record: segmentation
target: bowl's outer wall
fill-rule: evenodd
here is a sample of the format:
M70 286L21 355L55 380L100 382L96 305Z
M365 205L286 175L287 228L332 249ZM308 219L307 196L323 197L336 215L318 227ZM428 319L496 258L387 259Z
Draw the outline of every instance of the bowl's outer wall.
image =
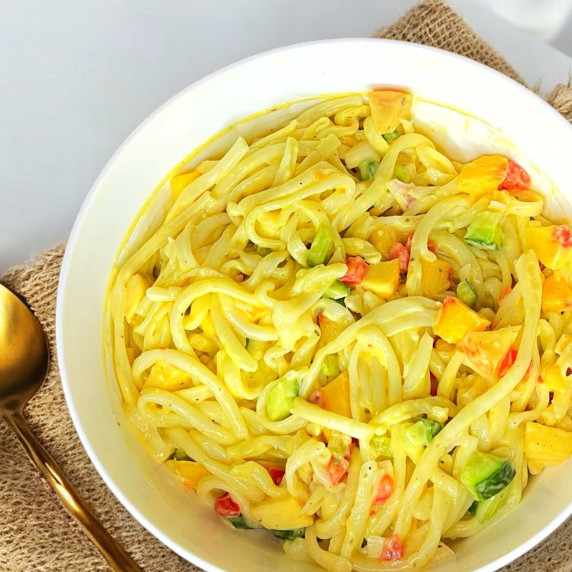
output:
M572 146L572 130L567 122L531 92L494 71L459 56L413 44L369 39L349 39L310 43L276 50L238 63L212 75L181 92L151 115L126 141L110 160L86 199L72 231L62 267L56 319L58 355L66 399L79 436L97 470L123 505L151 532L180 555L209 570L290 571L293 563L283 554L276 540L261 532L230 531L209 509L190 495L152 460L125 428L117 388L107 382L102 347L104 335L104 304L108 282L120 245L143 204L165 175L195 148L235 121L282 103L320 94L365 91L379 85L406 86L417 96L481 117L492 129L463 132L460 122L447 136L476 137L474 150L503 150L530 169L539 185L547 189L547 179L538 173L545 172L568 200L552 202L554 214L571 213L572 191L566 160ZM572 512L572 466L569 462L546 472L528 488L522 505L500 523L459 545L456 562L434 568L441 571L495 570L539 542ZM318 569L314 564L298 562L295 567L302 572Z

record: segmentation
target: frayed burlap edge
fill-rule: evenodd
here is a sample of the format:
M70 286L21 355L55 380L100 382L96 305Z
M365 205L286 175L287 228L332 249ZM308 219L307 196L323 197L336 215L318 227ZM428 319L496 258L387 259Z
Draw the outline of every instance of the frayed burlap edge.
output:
M464 20L443 0L426 0L415 6L394 23L378 31L374 37L399 40L422 44L442 49L467 57L492 68L523 84L523 80L510 64L491 46L476 34ZM557 85L550 94L544 96L547 101L569 121L572 122L572 87L570 83Z
M521 83L522 79L507 61L498 54L495 49L477 35L457 13L445 2L441 0L427 0L416 5L396 22L378 31L376 37L399 40L422 44L446 50L467 57L499 71Z
M563 115L568 121L572 123L572 85L570 81L567 85L559 84L550 92L546 98L547 102Z

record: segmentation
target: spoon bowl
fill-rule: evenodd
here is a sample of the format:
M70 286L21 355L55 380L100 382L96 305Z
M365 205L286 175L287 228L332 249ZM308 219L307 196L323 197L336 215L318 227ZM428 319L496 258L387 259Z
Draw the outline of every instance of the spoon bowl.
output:
M61 502L68 511L82 526L88 536L100 551L113 570L120 572L141 572L140 568L104 528L91 509L73 487L61 469L31 431L25 421L23 411L26 404L39 390L47 374L49 363L49 354L46 336L41 324L28 307L12 292L0 284L0 412L10 427L14 430L32 461L59 496Z
M0 341L0 408L21 410L27 401L38 391L47 373L49 362L49 355L46 337L42 327L38 320L19 298L4 286L0 285Z

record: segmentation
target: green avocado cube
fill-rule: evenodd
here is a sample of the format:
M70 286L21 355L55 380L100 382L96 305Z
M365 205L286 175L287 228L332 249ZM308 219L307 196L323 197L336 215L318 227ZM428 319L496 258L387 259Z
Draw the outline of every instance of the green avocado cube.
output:
M497 456L492 454L475 451L469 458L461 473L461 481L471 494L475 500L482 501L490 498L502 491L512 481L517 473L509 459Z
M268 392L266 404L268 418L272 421L279 421L284 419L290 415L290 410L293 404L294 400L298 395L299 389L299 384L297 378L280 378Z
M342 299L349 295L350 291L350 286L344 283L339 280L335 280L326 290L322 297L337 300Z
M332 231L328 225L323 224L318 227L316 234L312 242L307 255L306 262L309 267L313 267L322 264L324 264L329 253L333 240Z
M464 238L464 241L471 246L482 249L495 250L500 250L503 243L503 232L500 226L501 218L501 214L485 211L476 215L468 228Z
M472 308L475 306L478 300L478 296L476 291L472 284L467 280L462 280L457 287L457 294L460 299L468 306Z

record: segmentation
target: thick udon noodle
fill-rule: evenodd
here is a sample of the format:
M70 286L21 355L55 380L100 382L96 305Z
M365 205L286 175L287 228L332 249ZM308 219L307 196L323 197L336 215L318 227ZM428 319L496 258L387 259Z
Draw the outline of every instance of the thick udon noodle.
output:
M461 193L458 184L461 165L449 159L405 117L400 120L397 137L384 137L376 130L367 98L359 94L325 99L268 134L248 142L240 137L222 157L174 174L171 197L161 226L117 268L109 297L112 358L127 412L157 460L166 462L175 448L188 456L167 463L203 499L212 504L225 492L239 508L244 526L257 527L275 521L281 527L295 501L302 532L281 541L286 552L297 558L310 558L328 570L345 571L421 566L451 553L446 540L471 536L518 504L530 475L553 463L532 458L525 449L526 427L532 423L571 432L569 384L560 390L541 381L543 373L556 367L566 382L572 360L572 313L542 310L543 283L550 270L542 268L527 238L527 228L550 224L542 217L543 197L531 191L512 193L505 190ZM475 288L477 314L492 324L487 331L512 328L514 357L499 377L475 368L461 345L442 341L433 330L446 297L456 297L456 285L465 280ZM387 297L356 284L342 302L325 296L330 285L346 275L348 257L362 257L371 267L391 257L374 235L405 244L408 238L409 266L394 292ZM459 477L476 449L509 459L516 472L496 513L484 520L473 513L475 499ZM462 240L473 219L485 210L500 213L504 244L499 250L483 250ZM295 377L299 391L284 419L270 420L267 400L273 386ZM324 365L334 360L335 375L345 375L346 413L320 402L320 391L332 381ZM422 275L436 259L452 268L449 287L436 293ZM332 238L325 262L309 267L306 261L317 232L326 226ZM411 444L408 431L421 419L439 424L441 430L426 442ZM351 155L364 147L379 165L369 179L359 175ZM342 477L331 478L332 459L344 460ZM386 552L388 539L399 540L398 555ZM391 487L380 501L379 484L385 476ZM268 465L285 470L282 479L271 478Z

